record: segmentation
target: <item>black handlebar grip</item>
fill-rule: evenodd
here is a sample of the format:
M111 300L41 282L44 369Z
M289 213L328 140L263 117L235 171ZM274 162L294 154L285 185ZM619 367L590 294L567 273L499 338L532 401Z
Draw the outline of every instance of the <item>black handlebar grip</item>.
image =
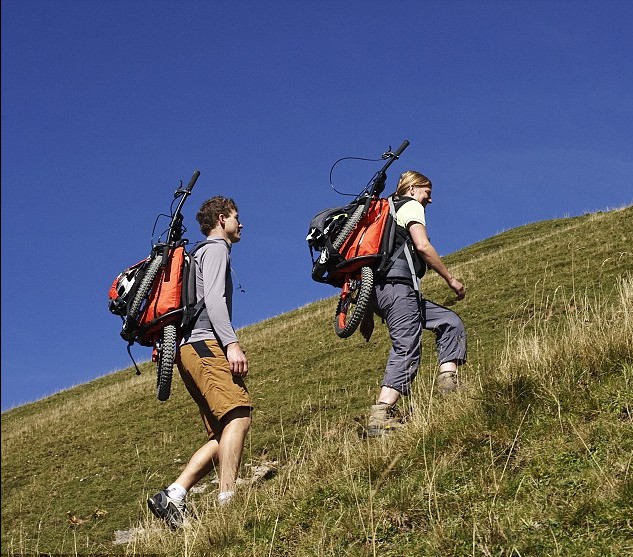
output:
M186 188L186 191L190 193L192 190L197 180L200 175L200 171L196 170L193 174L191 179L189 183Z
M400 154L408 147L410 143L408 140L404 140L402 144L400 146L393 154L395 157L399 157Z

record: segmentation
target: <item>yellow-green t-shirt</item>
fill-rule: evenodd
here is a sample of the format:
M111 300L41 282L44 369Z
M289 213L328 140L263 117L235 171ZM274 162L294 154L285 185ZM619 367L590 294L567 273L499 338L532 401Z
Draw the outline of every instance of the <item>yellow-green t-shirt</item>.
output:
M424 207L417 200L412 199L400 207L396 213L396 220L397 224L407 229L411 223L419 223L426 226Z

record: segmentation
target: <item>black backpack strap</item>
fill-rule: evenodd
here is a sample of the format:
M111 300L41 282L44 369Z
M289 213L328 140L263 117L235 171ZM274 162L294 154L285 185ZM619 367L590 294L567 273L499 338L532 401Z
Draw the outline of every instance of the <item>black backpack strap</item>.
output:
M414 285L417 284L415 270L411 254L409 249L405 249L408 247L408 237L391 255L387 263L382 270L385 275L392 266L395 261L400 257L404 250L410 270L412 274ZM397 228L396 206L393 200L393 196L389 196L388 199L390 213L392 221L392 225L389 234L388 253L392 250L394 245ZM398 205L401 206L412 198L402 198L398 200Z
M410 249L406 249L409 244L407 239L396 252L396 256L391 258L394 260L404 251L405 255L412 277L413 286L416 293L416 297L418 301L418 305L421 312L421 300L419 286L419 281L417 277ZM390 211L395 224L396 220L396 212L394 203L392 197L388 197L389 203Z
M183 293L183 305L184 309L183 314L182 325L192 329L197 325L201 325L210 327L211 323L205 308L204 298L198 301L188 299L196 292L196 273L194 270L196 265L194 255L197 250L210 243L224 243L228 246L227 242L223 239L219 238L212 238L198 243L189 253L189 270L187 279L186 289Z
M401 235L398 229L396 213L399 208L407 202L413 199L409 197L401 196L394 202L395 194L387 197L389 207L390 223L381 244L381 251L384 255L382 260L377 270L379 276L385 276L390 270L397 259L400 258L406 246L406 241L407 235L405 230ZM401 236L402 241L394 251L396 244L396 237Z

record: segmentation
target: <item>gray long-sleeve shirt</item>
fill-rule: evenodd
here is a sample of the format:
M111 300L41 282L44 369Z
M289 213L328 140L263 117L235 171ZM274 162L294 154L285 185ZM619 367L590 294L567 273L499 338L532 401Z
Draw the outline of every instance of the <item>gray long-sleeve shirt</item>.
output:
M233 288L231 272L230 246L225 240L210 243L197 250L194 255L196 263L196 297L199 302L203 297L205 305L211 324L211 328L194 328L189 335L183 339L183 343L191 343L201 340L217 340L223 347L238 340L231 322L232 316L232 300ZM212 239L211 235L208 239Z

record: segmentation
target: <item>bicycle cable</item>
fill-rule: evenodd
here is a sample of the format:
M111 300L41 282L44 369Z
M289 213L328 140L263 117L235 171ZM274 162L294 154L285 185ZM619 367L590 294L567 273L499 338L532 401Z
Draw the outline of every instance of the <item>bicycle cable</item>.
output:
M332 176L335 166L342 161L347 160L357 160L369 162L378 162L384 159L384 155L381 159L374 159L359 157L344 157L339 159L332 165L329 176L330 185L335 192L340 195L352 197L358 197L358 195L362 195L362 191L361 194L346 193L338 191L332 182ZM367 190L367 185L366 187L363 191Z
M151 242L152 247L159 243L161 243L160 240L169 230L169 226L158 235L157 240L155 240L156 228L161 217L167 218L171 219L171 216L163 213L157 215L155 220L154 225L152 229Z
M170 205L170 214L160 213L157 216L152 229L151 241L152 247L158 243L161 243L161 238L165 235L169 233L169 226L160 233L155 241L156 228L161 217L169 219L171 223L174 215L174 204L179 197L185 192L181 189L177 190L172 201ZM187 231L187 227L181 223L182 231L183 236ZM181 185L182 187L182 180Z

